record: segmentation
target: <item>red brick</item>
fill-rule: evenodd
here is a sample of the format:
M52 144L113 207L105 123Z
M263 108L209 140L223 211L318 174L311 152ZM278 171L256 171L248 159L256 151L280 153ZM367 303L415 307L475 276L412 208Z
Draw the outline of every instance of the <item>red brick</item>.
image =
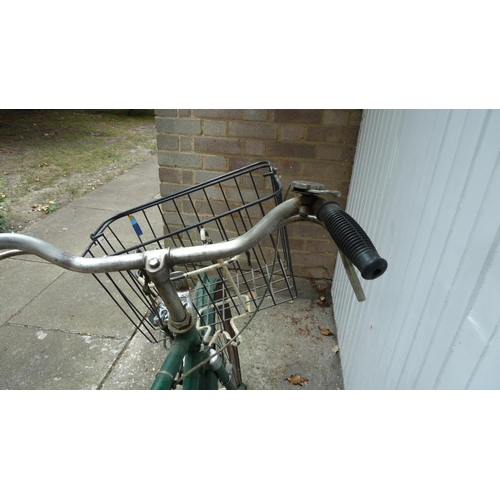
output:
M308 252L318 254L333 255L336 250L336 246L329 234L325 234L323 240L311 239L306 239L305 241L304 250Z
M301 251L304 247L304 241L303 239L295 238L288 238L289 243L292 251Z
M228 166L230 171L232 171L245 166L246 166L256 162L255 158L243 157L229 157L228 160Z
M300 126L294 125L280 125L279 138L281 140L290 141L294 141L303 139L305 135L305 128Z
M247 120L258 121L267 121L269 113L268 110L263 109L259 109L257 110L243 110L243 119Z
M200 137L194 137L194 150L198 152L207 153L237 154L241 152L241 140L237 139L224 139Z
M198 184L212 179L219 175L217 172L206 170L198 170L194 172L194 184Z
M353 162L355 157L356 147L354 146L350 146L346 145L343 149L343 155L342 159L347 162Z
M324 110L324 124L326 125L347 126L349 123L350 110Z
M274 124L264 123L259 123L236 121L229 121L228 136L239 137L259 138L266 139L271 139L276 138L276 127Z
M258 188L256 189L260 191L266 187L266 178L261 175L245 175L240 177L239 185L243 188L252 189Z
M201 120L181 118L170 118L156 117L155 121L156 125L156 129L158 133L176 134L193 135L197 135L201 134Z
M161 166L159 169L159 174L160 182L172 183L181 184L182 182L182 172L179 168L165 167Z
M192 151L193 149L193 140L192 136L181 136L180 139L180 150L183 151Z
M326 234L328 234L325 228L320 225L315 223L307 222L300 221L300 222L295 223L290 226L292 236L307 239L305 240L314 239L323 239Z
M279 159L276 163L276 167L278 170L278 175L281 175L291 179L300 180L302 170L301 166L301 162L297 160L289 160L287 159L283 160Z
M203 168L209 170L219 170L223 171L226 170L227 164L227 159L223 156L210 156L206 155L203 160Z
M265 142L262 140L245 140L244 143L243 150L243 154L260 156L264 155L265 149Z
M185 188L183 186L178 184L164 183L160 183L160 194L162 197L167 196L169 196L180 191Z
M322 110L282 110L274 110L274 121L279 122L296 123L311 124L315 123L320 124L322 123L322 117L323 113Z
M203 134L206 136L226 136L227 122L222 120L215 120L205 119L203 122Z
M194 174L195 170L191 169L187 170L183 170L181 171L182 175L182 184L185 186L192 186L195 184L194 179Z
M335 261L336 255L331 254L331 255L311 253L296 252L294 256L294 261L303 266L319 267L322 266L328 267L332 267ZM306 246L307 248L307 241Z
M174 110L157 109L155 110L155 114L156 116L171 117L177 117L178 113L178 110Z
M158 150L162 150L177 151L179 148L179 137L174 135L165 135L157 134L157 146Z
M272 142L268 142L268 146L267 151L271 158L275 156L279 157L302 158L314 158L315 154L315 146L310 144L300 143L286 142L274 141Z
M319 126L317 127L308 127L306 136L309 141L318 142L324 142L341 144L345 143L350 144L356 144L359 128L357 127L331 126Z
M301 170L305 180L314 180L325 183L328 187L327 182L331 182L333 180L347 180L351 179L352 167L351 163L346 163L334 161L322 162L324 161L316 161L312 162L301 162Z
M242 110L210 110L193 110L193 116L201 118L206 118L227 119L233 119L237 120L242 118Z
M320 144L316 146L316 158L322 160L342 160L343 149L341 146L324 144Z
M349 121L349 125L352 125L359 126L361 122L362 118L362 110L352 110L350 114Z

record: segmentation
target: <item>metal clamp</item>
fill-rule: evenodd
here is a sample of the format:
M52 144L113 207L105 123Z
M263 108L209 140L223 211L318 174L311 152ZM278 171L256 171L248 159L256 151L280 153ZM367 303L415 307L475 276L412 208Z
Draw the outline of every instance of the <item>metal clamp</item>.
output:
M341 193L338 191L330 190L326 190L324 185L320 183L316 183L308 181L291 181L291 190L300 194L308 194L317 195L335 198L340 197Z

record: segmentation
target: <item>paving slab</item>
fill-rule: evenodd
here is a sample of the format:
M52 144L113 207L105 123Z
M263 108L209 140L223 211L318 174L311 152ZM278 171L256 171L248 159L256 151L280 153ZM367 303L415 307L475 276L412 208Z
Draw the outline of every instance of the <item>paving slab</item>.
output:
M17 324L84 334L90 334L129 339L133 333L134 328L132 324L103 290L92 275L79 274L65 271L17 314L10 319L10 323Z
M117 213L116 211L92 209L78 206L72 202L59 211L52 214L33 225L28 227L23 233L46 241L70 253L77 255L81 255L86 248L91 242L90 234L92 234L103 221ZM30 258L39 261L40 259L36 257L30 256ZM27 256L23 256L25 260Z
M126 343L125 339L112 339L87 335L69 334L64 332L47 330L39 327L25 327L10 325L5 325L0 328L0 389L28 390L41 389L49 390L58 389L70 390L81 389L88 390L97 389Z
M239 349L244 379L250 389L260 390L271 389L312 390L343 389L340 355L336 350L338 346L335 324L331 307L321 307L313 300L305 298L292 301L258 313L250 325L242 334L242 341ZM293 375L300 375L304 385L296 385L286 380ZM322 335L321 330L325 332L330 331L330 335Z
M5 322L18 311L24 307L53 282L64 272L61 268L42 262L38 263L26 261L22 262L14 259L2 260L0 266L0 325Z
M126 347L123 353L113 367L108 376L102 385L102 390L149 390L155 378L156 374L161 368L163 362L169 351L164 348L162 343L157 344L151 343L141 334L137 332Z
M343 389L343 383L340 358L337 348L336 328L331 307L322 307L317 303L318 293L313 290L307 281L303 279L301 295L305 297L259 312L242 335L242 340L239 350L243 378L249 390L318 390ZM128 344L108 375L101 388L106 390L129 389L142 390L150 388L155 376L168 352L161 344L150 344L141 334L136 334ZM286 380L293 375L300 375L303 385L296 385ZM238 326L243 326L243 320L237 320Z
M113 181L98 188L94 191L74 202L80 207L93 208L120 212L147 202L153 200L159 192L159 183L158 164L156 155L150 158Z

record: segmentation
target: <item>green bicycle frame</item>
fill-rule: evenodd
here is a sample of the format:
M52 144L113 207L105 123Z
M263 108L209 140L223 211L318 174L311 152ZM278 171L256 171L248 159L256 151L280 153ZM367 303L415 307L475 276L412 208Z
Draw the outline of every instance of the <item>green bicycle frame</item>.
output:
M172 389L176 374L182 370L187 373L211 355L207 352L200 352L202 340L195 324L188 333L176 335L168 354L150 389L155 390L167 390ZM228 389L237 389L224 366L212 368L208 362L183 378L183 390L213 390L218 388L218 379ZM215 325L215 310L210 299L215 293L217 278L210 278L203 272L195 289L194 302L198 311L202 311L200 320L201 326Z

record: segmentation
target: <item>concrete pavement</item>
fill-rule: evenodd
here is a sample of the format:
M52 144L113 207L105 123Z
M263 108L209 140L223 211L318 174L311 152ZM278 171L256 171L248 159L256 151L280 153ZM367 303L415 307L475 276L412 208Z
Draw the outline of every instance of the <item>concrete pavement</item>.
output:
M148 389L166 354L163 346L149 343L141 334L135 334L134 327L102 289L94 277L64 270L33 256L19 256L0 262L0 389ZM240 351L243 376L250 389L343 389L339 354L334 352L336 341L334 336L321 336L320 329L335 330L332 309L316 305L318 294L307 280L298 280L300 299L260 312L244 334ZM146 161L105 185L78 199L29 227L24 233L43 239L69 252L80 255L90 242L89 235L107 218L126 209L149 201L159 196L158 164L155 155ZM296 372L309 379L309 384L302 387L289 384L285 379Z

